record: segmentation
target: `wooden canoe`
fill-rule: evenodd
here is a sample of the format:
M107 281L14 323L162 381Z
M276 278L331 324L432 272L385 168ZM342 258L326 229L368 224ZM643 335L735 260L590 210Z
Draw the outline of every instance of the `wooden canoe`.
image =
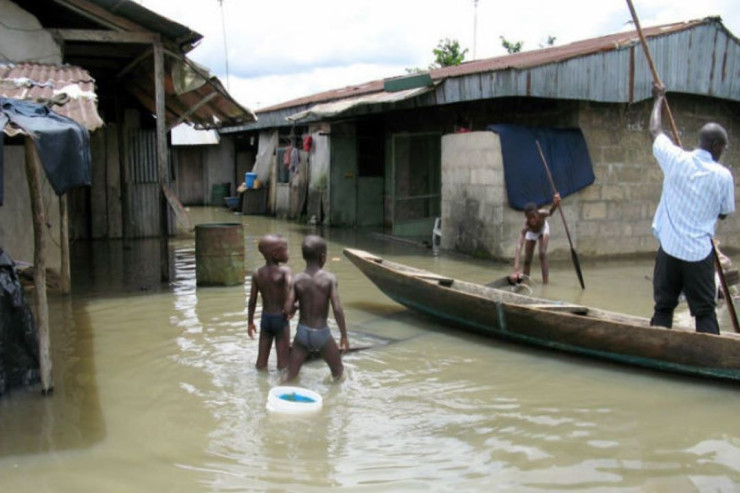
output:
M729 333L718 335L701 334L688 327L675 327L671 330L649 326L649 319L602 310L580 305L532 297L513 292L455 279L389 261L362 250L345 249L343 254L386 295L404 306L435 318L443 323L452 325L480 334L500 337L523 343L660 370L740 382L740 335Z

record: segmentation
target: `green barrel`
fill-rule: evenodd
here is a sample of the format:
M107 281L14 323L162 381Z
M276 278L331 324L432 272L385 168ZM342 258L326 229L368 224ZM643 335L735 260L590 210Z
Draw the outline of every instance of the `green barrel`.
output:
M242 223L213 223L196 225L195 231L196 282L198 286L230 286L243 284L246 273L245 260L245 248L243 228Z
M225 202L224 201L225 197L231 196L230 192L231 186L228 182L226 183L220 183L212 185L211 194L211 205L216 206L224 206Z

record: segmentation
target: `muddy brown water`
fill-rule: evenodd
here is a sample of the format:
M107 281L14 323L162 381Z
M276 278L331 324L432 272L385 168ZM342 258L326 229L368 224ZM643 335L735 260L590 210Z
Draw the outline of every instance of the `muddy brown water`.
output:
M172 282L160 285L157 241L74 245L74 294L68 298L51 297L54 392L43 398L38 389L16 390L0 400L0 487L4 492L321 491L337 486L352 491L649 491L653 492L740 491L740 394L738 387L589 360L465 334L413 314L385 297L340 254L345 246L365 249L398 261L467 280L488 282L507 273L508 265L387 242L360 231L329 231L329 269L337 274L352 344L375 347L345 356L346 379L332 384L327 366L319 360L305 364L297 384L322 394L324 409L313 417L270 414L265 408L268 391L280 381L272 354L268 373L254 370L258 342L246 336L246 301L250 283L234 287L196 287L193 238L171 240ZM535 294L643 316L650 315L650 259L582 264L587 288L583 293L569 263L554 263L548 288L535 285ZM303 269L299 243L308 229L296 224L258 216L237 216L220 209L192 209L195 222L244 222L248 271L262 264L254 242L267 231L287 235L293 270ZM722 329L729 330L725 312L721 312Z

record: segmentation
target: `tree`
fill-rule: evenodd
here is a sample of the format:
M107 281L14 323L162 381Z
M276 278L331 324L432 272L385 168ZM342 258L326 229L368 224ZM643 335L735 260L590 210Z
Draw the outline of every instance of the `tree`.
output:
M523 46L523 41L511 42L502 36L500 36L502 46L507 50L508 54L511 54L520 52Z
M440 40L436 49L432 50L435 56L435 64L430 65L430 69L442 67L453 66L459 65L464 61L466 53L470 50L466 49L462 50L458 41L447 38Z
M539 46L540 48L544 48L554 46L556 40L555 36L548 35L545 41L544 42L540 42Z

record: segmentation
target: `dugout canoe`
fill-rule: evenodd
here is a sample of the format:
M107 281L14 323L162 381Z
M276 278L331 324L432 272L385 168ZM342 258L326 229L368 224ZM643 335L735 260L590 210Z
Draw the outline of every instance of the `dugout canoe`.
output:
M412 310L431 316L444 323L483 335L500 337L522 343L659 370L740 382L740 335L724 332L720 335L701 334L688 327L675 327L671 330L649 326L649 319L592 308L587 306L532 297L501 289L455 279L387 260L365 251L347 248L343 254L388 297Z

